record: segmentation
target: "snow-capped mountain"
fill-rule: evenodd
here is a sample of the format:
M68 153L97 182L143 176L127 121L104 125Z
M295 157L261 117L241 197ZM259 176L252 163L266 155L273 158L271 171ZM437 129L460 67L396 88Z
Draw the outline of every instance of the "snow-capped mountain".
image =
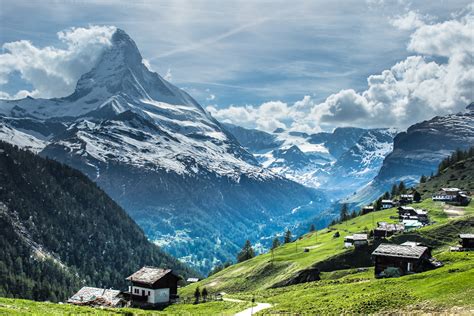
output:
M349 127L337 128L331 133L324 132L311 135L279 129L270 133L240 127L226 123L225 128L235 135L239 142L249 150L263 166L270 169L274 172L294 181L329 192L334 199L345 196L370 182L378 172L386 155L390 153L393 147L393 138L397 131L393 129L372 129L368 130Z
M381 168L376 177L366 186L362 188L354 195L344 201L356 205L361 205L372 201L391 188L392 184L402 181L409 185L417 184L422 174L427 176L436 171L439 163L457 149L466 149L474 146L474 107L472 104L467 107L466 112L435 117L430 120L415 124L408 128L406 132L402 132L395 137L393 150L384 160Z
M306 210L313 215L325 206L320 193L282 177L261 166L252 155L187 93L171 84L145 66L139 51L132 39L124 31L117 29L111 40L111 46L105 50L96 65L79 79L74 93L68 97L52 99L37 99L29 98L12 101L0 101L0 138L78 168L94 180L131 215L144 230L148 237L163 246L173 254L200 267L204 273L218 260L231 260L246 238L258 242L294 223L304 214L294 214L290 210L302 205L313 205Z
M356 143L340 156L336 161L325 168L319 176L325 179L324 183L326 188L332 191L335 196L340 197L353 193L370 182L378 173L386 156L393 150L393 139L397 133L397 129L371 129L365 131Z

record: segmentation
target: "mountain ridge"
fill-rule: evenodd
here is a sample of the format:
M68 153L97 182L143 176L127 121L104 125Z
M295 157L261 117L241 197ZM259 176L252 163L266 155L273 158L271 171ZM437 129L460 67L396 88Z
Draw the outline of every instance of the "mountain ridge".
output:
M247 237L262 244L262 248L269 247L269 236L296 223L304 214L292 214L291 210L299 206L311 204L310 214L316 214L327 205L324 196L319 192L291 181L260 166L253 156L242 147L232 134L227 131L188 94L147 69L133 40L121 30L116 30L111 40L112 45L104 50L96 65L78 80L76 91L68 97L47 100L30 98L12 101L0 101L0 138L77 168L94 180L137 221L149 237L183 260L199 267L202 272L209 271L215 263L231 260ZM222 247L212 246L218 239L223 243Z

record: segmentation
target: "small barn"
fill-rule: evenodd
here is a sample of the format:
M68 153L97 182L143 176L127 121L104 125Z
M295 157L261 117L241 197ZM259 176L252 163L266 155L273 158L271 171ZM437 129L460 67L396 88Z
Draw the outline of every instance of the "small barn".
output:
M125 279L131 282L129 288L129 293L133 303L145 303L153 305L158 304L168 304L177 298L177 290L179 278L178 276L174 274L172 270L145 266Z
M372 206L364 206L361 210L362 215L370 213L374 211L374 207Z
M386 238L391 236L400 232L404 232L405 226L403 223L401 224L382 222L378 222L377 225L378 227L374 229L374 238Z
M431 257L431 252L429 248L416 244L411 244L407 243L402 245L390 244L381 244L376 248L372 254L375 262L375 277L388 277L393 271L397 271L397 275L402 275L421 272L435 268L441 265Z
M109 307L122 307L126 306L127 302L122 294L122 292L117 290L91 287L83 287L69 299L68 299L67 303L76 305L98 307L98 306Z
M385 199L381 201L382 209L386 209L391 208L396 206L398 204L395 201L387 199Z
M416 220L422 223L423 224L428 224L429 221L428 216L428 212L424 210L420 209L416 209L412 207L402 206L401 205L398 209L399 218L401 221L406 220Z
M401 194L400 197L399 201L400 205L404 205L413 203L414 199L414 195L412 194Z
M460 234L459 237L461 241L460 240L461 247L465 250L469 249L470 250L474 250L474 234Z
M349 247L353 246L357 248L358 247L364 246L368 244L368 235L366 234L354 234L352 235L346 236L344 239L344 245L345 247Z

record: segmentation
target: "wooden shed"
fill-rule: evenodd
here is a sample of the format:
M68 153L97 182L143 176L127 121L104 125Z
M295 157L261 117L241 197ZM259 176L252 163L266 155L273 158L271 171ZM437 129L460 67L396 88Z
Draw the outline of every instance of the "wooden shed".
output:
M376 248L372 254L375 261L375 277L385 277L389 276L387 272L391 268L397 269L400 275L421 272L437 267L440 263L435 261L431 256L431 250L427 247L421 246L418 244L408 243L403 245L389 244L381 244Z
M460 234L459 237L461 240L461 247L465 250L474 250L474 234Z

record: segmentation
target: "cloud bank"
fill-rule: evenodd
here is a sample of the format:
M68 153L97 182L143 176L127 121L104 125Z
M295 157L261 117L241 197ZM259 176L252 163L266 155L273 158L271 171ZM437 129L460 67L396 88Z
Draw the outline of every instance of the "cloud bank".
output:
M220 109L210 105L207 109L218 119L247 127L271 131L278 127L309 132L316 132L322 130L329 130L337 126L349 126L372 127L391 126L403 128L430 117L460 111L468 104L474 100L474 82L473 53L474 47L473 24L474 18L472 5L464 14L446 21L430 24L424 21L431 19L412 11L391 20L392 25L402 30L412 30L407 49L415 54L397 63L389 69L367 77L367 90L359 92L348 88L331 95L323 103L317 103L308 96L293 104L276 101L263 103L259 106L231 107Z
M1 47L6 52L0 55L0 85L8 83L10 75L15 72L19 73L21 78L33 86L33 91L22 90L13 95L0 91L0 98L20 98L28 95L47 98L67 95L73 92L77 81L81 75L90 70L96 61L103 49L111 45L110 39L115 31L115 27L107 26L90 26L86 28L72 28L56 33L64 48L49 46L41 48L26 40L6 43Z

